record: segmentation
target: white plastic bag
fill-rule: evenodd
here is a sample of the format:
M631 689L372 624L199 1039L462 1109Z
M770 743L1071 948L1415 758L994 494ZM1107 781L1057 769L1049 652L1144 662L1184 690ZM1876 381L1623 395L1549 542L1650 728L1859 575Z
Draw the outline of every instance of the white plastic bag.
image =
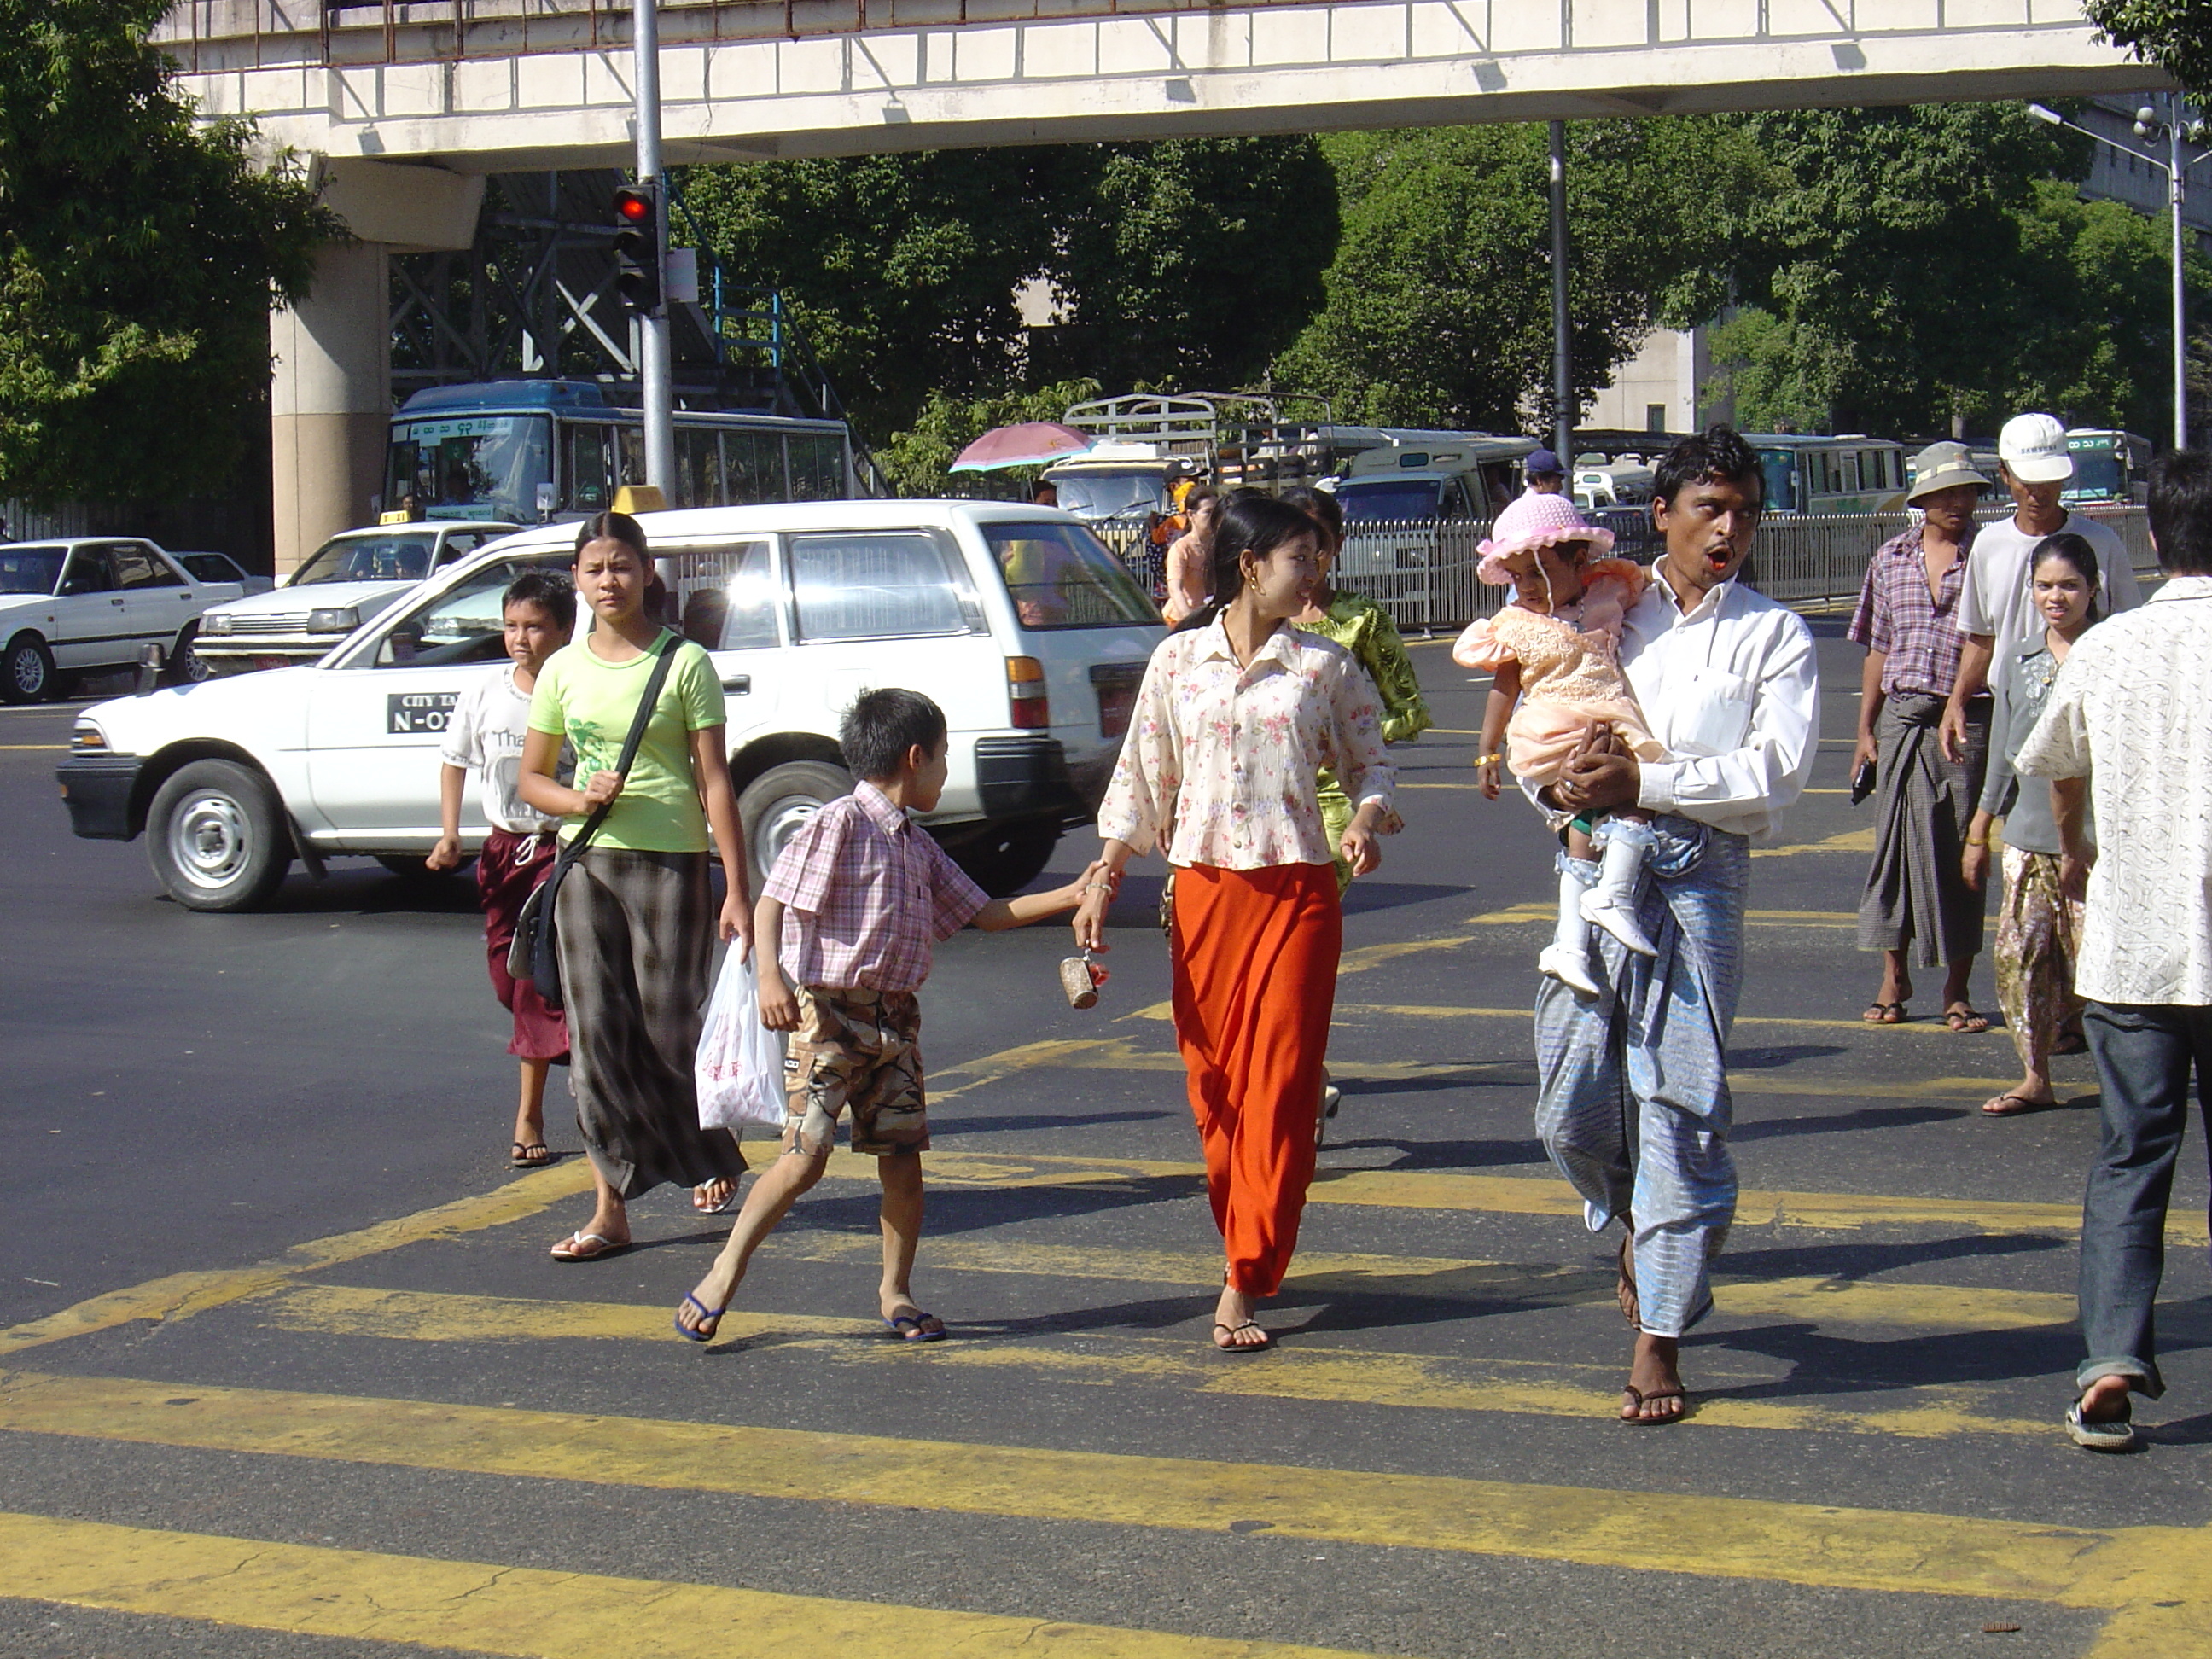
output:
M786 1115L783 1082L783 1035L766 1030L760 1022L754 967L733 949L726 951L707 1006L703 1029L694 1060L700 1127L736 1129L750 1122L782 1127Z

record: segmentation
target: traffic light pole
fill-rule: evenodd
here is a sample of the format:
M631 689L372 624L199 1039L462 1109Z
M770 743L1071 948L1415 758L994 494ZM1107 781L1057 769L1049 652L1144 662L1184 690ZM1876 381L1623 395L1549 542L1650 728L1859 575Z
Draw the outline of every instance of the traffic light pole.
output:
M1549 123L1548 185L1551 246L1553 358L1553 447L1571 478L1573 426L1579 410L1573 398L1571 320L1569 301L1569 245L1566 209L1566 128L1564 119Z
M650 313L638 319L646 483L659 489L668 507L683 506L677 495L669 325L664 295ZM662 173L657 13L655 0L634 0L634 42L637 180L653 186L657 213L652 246L656 274L665 270L667 240L667 204Z

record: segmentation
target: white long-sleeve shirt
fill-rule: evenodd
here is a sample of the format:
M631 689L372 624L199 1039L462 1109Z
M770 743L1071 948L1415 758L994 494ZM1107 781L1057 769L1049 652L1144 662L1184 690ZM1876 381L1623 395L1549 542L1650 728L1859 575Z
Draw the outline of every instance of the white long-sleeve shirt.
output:
M1803 621L1778 604L1732 580L1709 591L1687 614L1680 610L1661 566L1653 566L1651 583L1625 619L1620 659L1654 733L1671 758L1642 764L1639 805L1656 812L1670 812L1763 842L1776 838L1786 809L1796 800L1810 777L1819 736L1819 690L1814 641Z

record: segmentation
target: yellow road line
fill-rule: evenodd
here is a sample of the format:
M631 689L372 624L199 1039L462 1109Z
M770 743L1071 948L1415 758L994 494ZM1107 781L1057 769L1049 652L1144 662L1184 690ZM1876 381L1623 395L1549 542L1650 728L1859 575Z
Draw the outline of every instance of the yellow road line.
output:
M13 751L65 751L70 746L65 744L7 744L0 745L0 750Z
M1942 1226L1966 1236L2068 1235L2079 1230L2079 1205L1748 1188L1739 1193L1736 1226L1780 1226L1838 1231L1874 1226ZM1308 1202L1581 1218L1582 1201L1563 1181L1551 1176L1511 1176L1449 1170L1323 1170L1317 1173ZM1181 1180L1195 1191L1204 1175L1202 1164L1164 1161L933 1152L925 1156L930 1181L937 1184L1014 1188L1106 1185L1125 1182ZM2206 1243L2205 1217L2177 1212L2170 1215L2166 1237L2175 1243ZM830 1176L875 1181L874 1160L841 1151L830 1158Z
M500 1226L539 1212L552 1203L591 1188L589 1165L579 1158L568 1164L520 1177L495 1189L354 1231L301 1243L275 1257L241 1269L189 1272L168 1275L78 1303L53 1315L0 1331L0 1358L46 1343L94 1333L135 1321L178 1319L269 1290L294 1277L420 1243Z
M1248 1520L1299 1538L1878 1591L2011 1598L2108 1609L2175 1597L2197 1604L2185 1625L2203 1642L2212 1584L2212 1534L2174 1527L2087 1528L1740 1498L953 1443L89 1376L0 1375L0 1429L57 1436L659 1490L741 1493L773 1498L1211 1533Z
M1364 1018L1395 1017L1428 1019L1461 1018L1505 1018L1527 1023L1533 1019L1533 1010L1528 1006L1509 1008L1445 1006L1338 1003L1334 1013ZM1938 1020L1926 1018L1895 1025L1876 1025L1855 1018L1831 1018L1740 1016L1733 1022L1735 1028L1838 1030L1850 1031L1899 1032L1957 1037ZM1163 1001L1121 1018L1163 1021L1172 1019L1172 1005Z
M1118 1331L1057 1328L1044 1335L1012 1334L956 1320L956 1340L930 1347L928 1364L962 1370L1024 1371L1066 1385L1174 1387L1204 1393L1450 1412L1510 1413L1598 1420L1618 1404L1619 1367L1294 1345L1279 1347L1264 1365L1225 1367L1194 1338L1142 1338ZM251 1307L264 1323L279 1329L386 1340L473 1343L605 1340L673 1342L668 1309L654 1306L374 1290L347 1286L293 1285ZM2052 1420L1996 1416L1984 1409L1989 1390L1948 1387L1898 1388L1887 1392L1904 1403L1858 1410L1765 1398L1778 1376L1729 1377L1700 1368L1697 1427L1877 1434L1919 1439L1978 1432L2049 1439ZM794 1349L817 1360L850 1364L908 1364L914 1351L888 1340L875 1322L732 1309L718 1328L716 1340L752 1351ZM1813 1280L1721 1289L1721 1311L1738 1315L1759 1300L1794 1311L1822 1299ZM1611 1299L1612 1278L1577 1271L1559 1302ZM1935 1292L1927 1307L1980 1295L1944 1286L1850 1287ZM2073 1297L2048 1297L2064 1309L2051 1322L2072 1320ZM1293 1279L1293 1289L1312 1289L1311 1275ZM926 1264L939 1271L963 1266L934 1259ZM1997 1328L2011 1309L1980 1325ZM1018 1271L1001 1261L982 1271ZM1212 1289L1201 1277L1190 1288Z
M1337 1650L894 1605L363 1552L0 1513L0 1552L9 1562L8 1594L40 1601L283 1632L465 1650L523 1659L589 1659L647 1650L662 1659L921 1659L1019 1652L1054 1659L1316 1659Z
M1751 855L1754 858L1771 858L1818 853L1841 853L1871 854L1875 845L1873 829L1868 828L1838 834L1817 842L1766 848L1753 848Z

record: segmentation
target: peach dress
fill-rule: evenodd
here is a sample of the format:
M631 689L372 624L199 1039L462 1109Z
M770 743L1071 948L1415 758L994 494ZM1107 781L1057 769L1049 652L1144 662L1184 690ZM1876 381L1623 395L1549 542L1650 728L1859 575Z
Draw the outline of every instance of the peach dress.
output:
M1664 760L1668 752L1651 733L1617 659L1620 635L1626 612L1641 596L1650 579L1644 568L1629 560L1601 557L1583 567L1583 597L1560 617L1542 616L1513 603L1467 629L1454 646L1453 657L1462 666L1494 672L1508 662L1518 663L1522 678L1521 699L1507 726L1507 762L1516 776L1541 787L1553 782L1593 722L1606 722L1640 762Z

